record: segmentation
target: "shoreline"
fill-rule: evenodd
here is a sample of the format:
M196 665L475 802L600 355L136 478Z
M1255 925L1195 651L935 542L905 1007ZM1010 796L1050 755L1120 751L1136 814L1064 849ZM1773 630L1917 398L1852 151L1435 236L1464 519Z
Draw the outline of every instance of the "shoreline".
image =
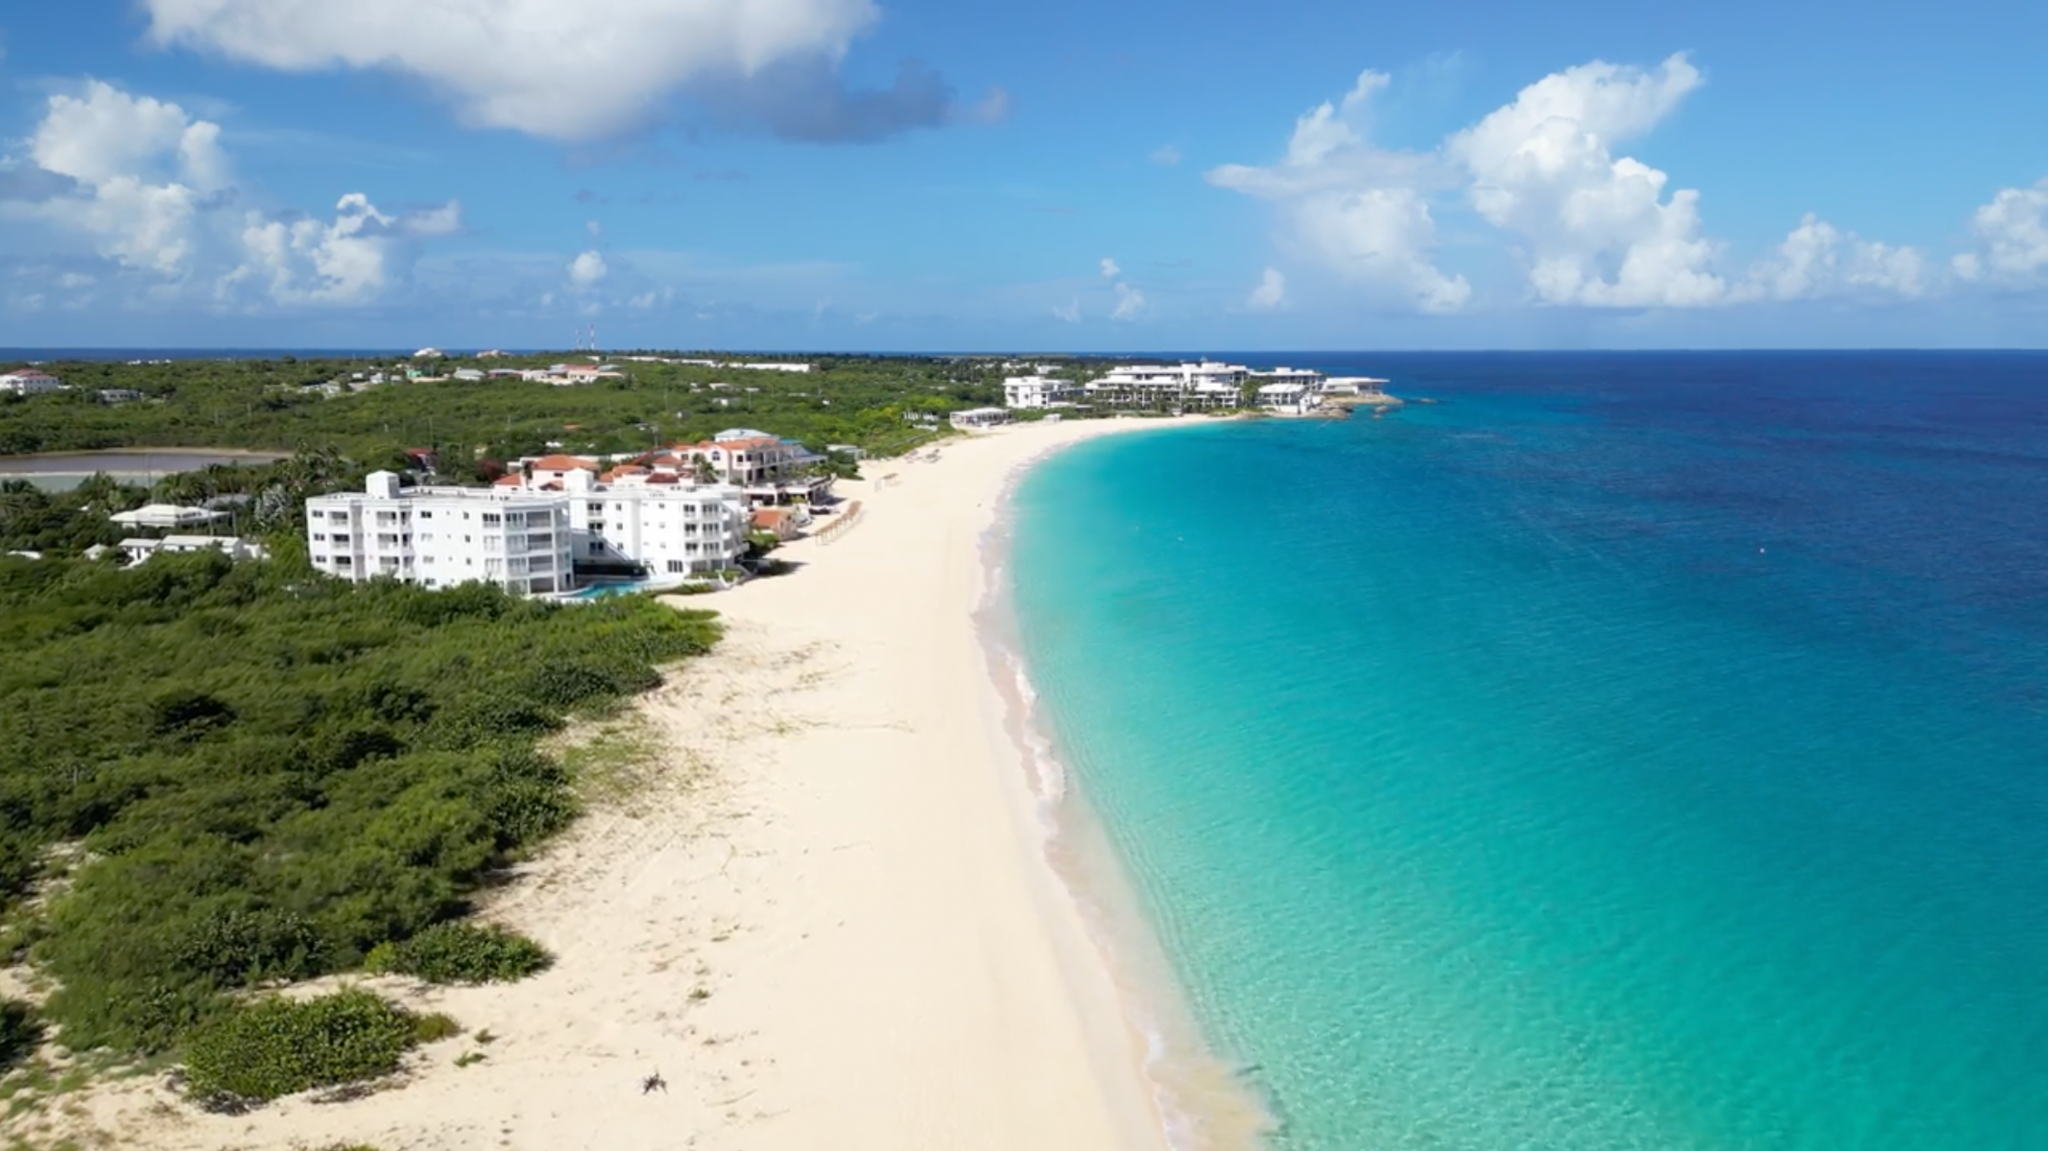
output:
M437 988L386 977L356 980L413 1008L449 1013L468 1034L415 1051L400 1086L348 1103L293 1097L243 1116L206 1115L184 1105L161 1075L93 1087L61 1136L109 1136L171 1151L307 1149L364 1143L381 1151L668 1151L802 1151L828 1145L856 1151L1247 1151L1264 1117L1226 1068L1202 1051L1163 954L1075 791L1063 785L1014 648L999 641L1010 494L1029 469L1060 450L1102 435L1214 423L1200 417L1026 424L943 442L917 459L874 462L858 486L863 518L830 540L799 539L778 552L797 569L717 596L666 601L720 612L728 633L711 654L683 665L633 710L632 732L657 754L482 905L482 917L524 931L556 955L551 969L519 984ZM652 1096L639 1083L651 1070L670 1085Z

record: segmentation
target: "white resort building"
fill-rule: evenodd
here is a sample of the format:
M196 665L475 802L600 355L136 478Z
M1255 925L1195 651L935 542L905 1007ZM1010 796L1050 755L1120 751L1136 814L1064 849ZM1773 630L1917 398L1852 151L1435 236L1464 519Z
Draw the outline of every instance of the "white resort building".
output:
M1322 398L1321 394L1306 384L1294 382L1265 384L1257 389L1257 401L1260 408L1271 413L1285 415L1304 415L1320 406Z
M1357 396L1368 397L1382 394L1383 386L1390 381L1385 379L1368 377L1331 377L1324 381L1321 391L1327 395Z
M1276 384L1288 384L1299 385L1309 392L1321 391L1326 378L1322 373L1307 369L1298 369L1282 366L1266 370L1250 372L1251 383L1260 387Z
M1044 409L1065 404L1079 390L1070 381L1039 375L1006 378L1004 382L1005 405L1011 409Z
M1236 407L1243 403L1244 386L1252 373L1244 366L1205 361L1175 365L1135 365L1115 368L1085 386L1089 397L1113 406L1175 406L1183 408Z

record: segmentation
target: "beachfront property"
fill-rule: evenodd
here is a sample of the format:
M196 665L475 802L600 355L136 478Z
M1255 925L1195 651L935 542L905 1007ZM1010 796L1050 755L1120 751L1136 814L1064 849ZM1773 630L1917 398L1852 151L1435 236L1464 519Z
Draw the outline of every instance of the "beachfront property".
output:
M1186 410L1239 407L1244 401L1244 386L1253 373L1245 366L1207 361L1174 365L1134 365L1117 367L1085 385L1084 391L1091 401L1114 407L1168 407Z
M1278 415L1305 415L1319 407L1323 398L1320 392L1303 383L1295 382L1281 382L1262 385L1256 391L1257 404L1263 410Z
M1368 377L1331 377L1324 380L1320 390L1326 395L1335 396L1356 396L1366 398L1383 397L1382 387L1390 381L1385 379Z
M1072 383L1065 380L1035 374L1028 376L1005 378L1004 385L1005 406L1011 409L1045 409L1067 403L1080 390Z
M1012 418L1009 409L1003 408L985 407L952 412L949 417L950 425L956 429L986 428L1008 423Z
M100 389L95 392L95 397L98 402L110 405L141 401L147 398L146 394L138 390L130 389Z
M434 487L402 488L398 474L381 470L368 475L363 492L312 496L306 504L309 557L316 570L343 579L359 582L381 577L438 589L476 581L493 583L518 596L568 591L573 587L572 536L567 498L561 494L529 493L521 489Z
M38 369L25 368L0 375L0 394L10 394L22 396L54 392L62 389L63 385L58 378Z
M1327 378L1318 371L1281 366L1265 370L1253 370L1250 374L1250 382L1256 387L1278 384L1300 385L1308 392L1320 392Z

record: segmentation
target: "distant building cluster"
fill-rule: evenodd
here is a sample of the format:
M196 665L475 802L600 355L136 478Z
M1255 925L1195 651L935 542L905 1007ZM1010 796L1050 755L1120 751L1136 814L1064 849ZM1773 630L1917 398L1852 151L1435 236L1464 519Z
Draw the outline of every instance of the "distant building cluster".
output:
M1362 377L1327 377L1316 371L1285 367L1257 370L1238 364L1205 361L1192 363L1119 366L1083 384L1052 376L1039 364L1031 375L1007 377L1004 382L1005 407L1014 410L1053 410L1074 408L1204 410L1234 409L1250 405L1278 414L1302 415L1313 412L1330 396L1374 397L1385 380Z

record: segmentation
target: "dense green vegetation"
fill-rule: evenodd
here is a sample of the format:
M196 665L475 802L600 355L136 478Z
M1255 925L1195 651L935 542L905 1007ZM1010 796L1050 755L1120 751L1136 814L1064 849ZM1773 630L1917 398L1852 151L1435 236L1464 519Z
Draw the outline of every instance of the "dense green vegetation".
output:
M234 990L355 968L380 944L399 945L458 915L499 866L574 817L569 773L535 745L572 713L602 710L659 682L658 664L705 651L718 635L713 619L636 596L568 607L514 600L484 585L434 592L393 584L352 585L316 579L292 562L232 563L217 554L162 556L134 569L80 559L0 559L0 915L27 916L22 899L56 859L82 859L33 924L29 956L58 984L45 1009L69 1048L172 1052L224 1015ZM454 972L511 971L534 962L512 943L465 951L459 934L410 952Z
M460 922L445 922L431 926L400 943L380 945L369 957L366 965L374 970L408 974L433 983L475 983L515 981L544 969L551 959L535 942L498 927Z
M38 1045L42 1038L42 1025L32 1006L16 1000L0 1000L0 1073L7 1071Z
M396 1070L406 1050L444 1028L421 1026L438 1017L418 1017L362 990L346 990L302 1001L268 996L227 1010L194 1034L185 1050L186 1082L192 1097L210 1108L232 1110L300 1091L386 1075Z
M407 361L281 359L152 363L65 362L43 365L72 387L66 392L0 399L0 455L127 446L195 446L261 448L292 451L312 445L372 461L388 460L404 448L438 447L445 465L534 454L555 443L570 451L620 452L704 437L733 426L758 427L822 450L827 443L845 443L884 453L903 450L921 438L904 415L1001 403L1002 360L835 357L809 359L816 370L803 374L612 360L629 378L568 387L516 380L403 382ZM433 361L435 375L465 369L548 366L564 356L526 356L506 359ZM139 391L145 400L114 404L99 402L100 390ZM352 377L381 370L401 381L371 386Z

